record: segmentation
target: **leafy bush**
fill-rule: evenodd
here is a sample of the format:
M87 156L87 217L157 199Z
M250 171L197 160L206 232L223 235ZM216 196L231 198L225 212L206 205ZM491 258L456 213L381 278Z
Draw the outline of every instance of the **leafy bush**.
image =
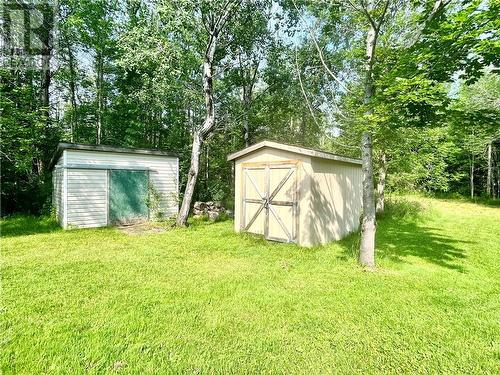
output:
M156 221L161 221L164 215L160 208L161 198L161 193L155 188L153 184L150 183L148 187L148 195L146 198L146 204L149 209L150 215L151 220Z
M400 219L405 219L416 218L423 212L424 208L420 202L402 197L391 197L386 199L385 210L380 216Z

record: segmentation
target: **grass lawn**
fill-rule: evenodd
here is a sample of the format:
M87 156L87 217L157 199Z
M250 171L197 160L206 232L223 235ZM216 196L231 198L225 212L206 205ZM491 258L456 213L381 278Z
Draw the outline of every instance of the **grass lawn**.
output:
M407 201L392 204L388 214L379 221L377 236L377 272L364 272L356 263L357 235L325 247L305 249L291 245L270 243L254 237L232 233L232 222L198 223L186 229L132 236L112 228L63 231L49 221L20 217L4 220L2 227L2 305L1 366L4 373L62 374L95 373L440 373L500 373L500 208L464 202L418 198L410 198L424 207L421 211Z

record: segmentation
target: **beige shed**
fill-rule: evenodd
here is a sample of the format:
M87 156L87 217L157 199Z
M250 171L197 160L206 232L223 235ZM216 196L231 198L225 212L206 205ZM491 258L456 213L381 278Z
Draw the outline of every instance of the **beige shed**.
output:
M362 172L360 160L341 156L326 152L268 141L263 141L227 156L235 163L235 230L261 234L267 239L283 242L293 242L303 246L311 246L323 244L340 239L349 233L358 230L362 206Z

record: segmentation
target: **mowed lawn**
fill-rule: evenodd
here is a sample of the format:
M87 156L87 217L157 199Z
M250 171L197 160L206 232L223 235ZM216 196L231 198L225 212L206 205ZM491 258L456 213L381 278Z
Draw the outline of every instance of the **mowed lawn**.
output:
M3 374L156 373L472 373L500 373L500 208L453 201L410 198L420 205L399 200L379 222L377 236L377 272L364 272L356 263L357 234L336 244L312 249L267 242L251 236L234 234L231 221L212 224L198 223L187 228L140 235L129 235L112 228L62 231L48 221L26 218L6 219L2 229L2 286L1 359Z

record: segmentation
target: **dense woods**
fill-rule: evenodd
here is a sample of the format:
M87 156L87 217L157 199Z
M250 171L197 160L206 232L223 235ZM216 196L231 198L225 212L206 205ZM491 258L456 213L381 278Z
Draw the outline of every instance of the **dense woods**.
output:
M222 1L60 0L57 7L45 10L51 22L43 22L44 48L40 55L8 47L4 52L0 74L2 215L18 212L40 213L50 211L50 171L46 168L58 141L153 148L175 151L181 155L181 183L182 201L180 224L185 223L191 199L231 201L232 165L225 160L228 153L265 138L360 157L363 148L365 165L375 177L367 186L377 197L366 197L383 211L385 191L455 192L461 195L499 197L500 129L499 27L499 0L470 1L432 0L421 2L400 0L372 1L226 0Z

